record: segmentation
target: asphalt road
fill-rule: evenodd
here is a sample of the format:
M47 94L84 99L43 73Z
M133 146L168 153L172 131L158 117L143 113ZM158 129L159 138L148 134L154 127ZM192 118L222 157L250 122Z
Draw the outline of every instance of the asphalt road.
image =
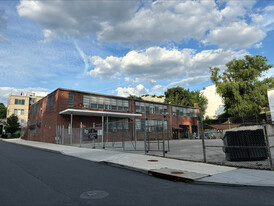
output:
M237 187L206 185L196 185L170 181L154 177L144 174L119 168L113 167L54 153L5 142L0 141L0 206L16 205L20 206L27 205L55 205L59 206L66 205L155 205L218 205L274 205L274 188L258 187Z

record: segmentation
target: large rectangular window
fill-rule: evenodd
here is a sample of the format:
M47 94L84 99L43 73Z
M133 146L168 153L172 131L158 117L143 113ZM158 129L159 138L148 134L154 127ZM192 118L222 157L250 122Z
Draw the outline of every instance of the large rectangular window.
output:
M32 115L36 115L37 113L37 107L38 105L37 104L33 106L32 109Z
M49 96L48 96L47 100L46 109L47 109L53 106L54 105L55 97L54 99L54 94L53 94Z
M149 132L163 132L163 125L164 127L164 131L168 130L167 129L167 120L164 120L164 123L162 120L152 119L146 120L146 125L144 119L136 119L135 122L135 127L137 132L144 132L145 130L145 125L146 127L146 131Z
M136 112L144 113L145 111L148 114L166 114L167 112L167 105L163 105L150 103L140 102L135 102L135 108Z
M24 109L14 109L14 114L17 115L24 115Z
M25 100L23 99L15 99L15 104L20 105L25 105Z
M197 117L197 110L195 109L183 107L176 106L172 106L173 116L180 116L193 117Z
M73 107L74 105L74 95L71 91L69 94L68 105L68 107Z
M98 109L105 110L124 111L129 111L129 101L127 100L116 99L112 98L100 97L88 95L84 95L83 98L83 103L85 108Z

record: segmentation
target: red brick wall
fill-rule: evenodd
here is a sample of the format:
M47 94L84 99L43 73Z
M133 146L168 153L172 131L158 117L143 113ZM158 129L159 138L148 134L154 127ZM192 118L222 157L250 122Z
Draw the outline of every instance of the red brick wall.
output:
M92 109L83 108L83 97L84 93L70 91L74 93L74 103L73 107L68 107L69 91L58 89L50 94L55 96L55 101L53 106L47 109L46 110L47 97L43 98L35 104L30 106L29 115L29 126L34 122L38 123L42 118L41 132L39 132L39 128L37 126L35 134L31 134L29 129L27 139L30 140L48 142L55 143L56 130L56 126L63 126L66 128L70 125L70 115L60 115L59 112L64 110L68 108L89 110L94 110ZM168 120L169 129L169 133L172 137L172 128L179 128L179 125L190 125L190 133L191 131L191 125L197 125L197 118L185 117L180 117L172 116L172 106L168 105L168 110L169 116L165 119ZM99 117L79 116L73 115L73 128L79 128L82 121L83 127L92 127L94 122L96 125L102 123L102 117L98 116ZM129 100L129 112L134 114L135 108L135 100ZM162 119L162 115L154 114L147 114L146 117L148 119ZM34 105L38 105L37 108L37 114L32 116L32 112ZM40 106L41 102L43 105L42 111L40 111ZM103 110L93 109L98 111L106 111ZM143 114L140 118L144 118ZM133 133L131 130L130 132L132 135ZM117 112L116 110L112 112ZM134 128L130 127L132 131L132 129Z

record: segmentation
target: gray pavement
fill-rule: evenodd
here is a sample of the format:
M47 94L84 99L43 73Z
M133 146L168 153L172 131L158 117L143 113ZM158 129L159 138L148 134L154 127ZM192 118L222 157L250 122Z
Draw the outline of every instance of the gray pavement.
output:
M186 184L181 182L169 181L144 174L139 172L113 167L95 162L82 159L67 155L60 154L60 150L73 153L77 152L73 148L49 144L40 144L49 150L54 148L53 152L33 148L0 140L0 206L32 206L43 205L47 206L54 205L58 206L75 205L120 205L153 205L157 206L176 205L205 205L216 206L220 205L224 206L237 205L255 206L260 205L274 205L274 198L273 196L274 188L270 187L230 187L219 185ZM34 142L33 145L41 145ZM27 145L32 142L23 143ZM15 140L11 142L19 142Z
M141 154L126 153L122 152L98 149L92 149L75 147L60 145L38 142L22 140L23 139L15 139L11 140L3 140L18 144L30 146L36 148L49 150L55 152L59 152L66 155L75 157L95 162L103 162L108 164L140 171L145 173L158 172L159 176L165 176L164 173L170 173L166 176L170 177L174 176L175 180L181 177L181 180L190 180L193 176L192 180L198 183L206 183L210 184L214 183L219 184L242 185L257 186L267 186L274 187L274 181L269 181L270 179L274 180L274 171L269 171L245 170L234 167L230 167L197 162L193 162L167 158L150 156Z

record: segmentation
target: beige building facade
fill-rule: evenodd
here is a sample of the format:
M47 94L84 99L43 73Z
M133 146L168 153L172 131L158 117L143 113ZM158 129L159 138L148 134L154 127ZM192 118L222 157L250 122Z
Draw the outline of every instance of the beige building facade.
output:
M36 96L35 93L32 93L28 92L25 96L21 95L10 95L8 100L7 113L7 118L14 114L18 116L19 122L22 127L26 127L27 125L28 119L29 107L32 103L33 104L42 98L44 97L42 97Z
M205 87L204 90L201 90L201 93L207 98L208 102L208 103L206 106L206 108L204 116L205 118L208 117L212 119L215 119L220 115L224 113L224 105L223 101L221 97L216 91L216 86L214 85L210 85L212 86Z

